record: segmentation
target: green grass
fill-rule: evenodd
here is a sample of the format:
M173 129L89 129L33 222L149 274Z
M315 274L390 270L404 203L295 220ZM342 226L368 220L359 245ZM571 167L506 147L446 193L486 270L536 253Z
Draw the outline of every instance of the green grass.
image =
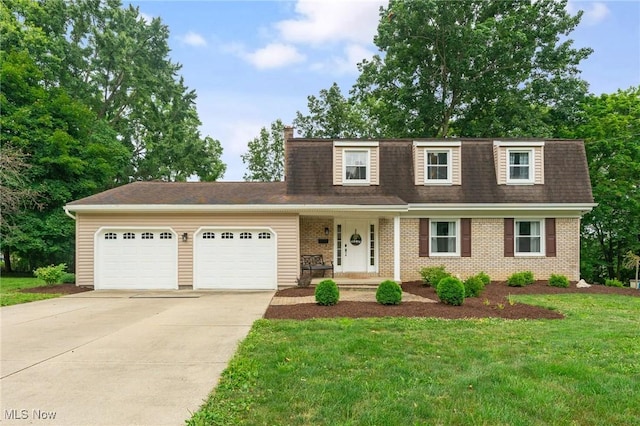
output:
M39 287L46 285L43 281L33 277L4 277L0 277L0 306L6 306L53 298L61 296L61 294L40 294L20 293L19 290L28 288Z
M566 315L565 320L505 320L497 319L455 320L395 318L314 320L304 321L260 320L256 322L206 403L187 423L194 425L216 424L297 425L604 425L640 425L640 298L619 296L567 294L513 297L519 301L558 309Z

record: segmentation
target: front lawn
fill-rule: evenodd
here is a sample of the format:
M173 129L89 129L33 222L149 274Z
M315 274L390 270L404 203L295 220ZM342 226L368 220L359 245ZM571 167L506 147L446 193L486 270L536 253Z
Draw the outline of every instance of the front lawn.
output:
M256 322L222 377L215 391L206 403L187 423L194 425L217 424L321 425L403 425L426 424L463 425L471 424L512 425L565 424L596 425L608 424L625 425L640 424L640 323L640 298L615 295L564 294L560 295L526 295L514 297L517 301L551 307L567 315L563 320L505 320L501 319L447 320L428 318L325 319L300 321L284 320L261 320Z
M63 294L51 293L20 293L19 291L23 289L45 286L45 282L34 277L6 277L2 276L0 279L0 306L6 306L52 298L61 296Z

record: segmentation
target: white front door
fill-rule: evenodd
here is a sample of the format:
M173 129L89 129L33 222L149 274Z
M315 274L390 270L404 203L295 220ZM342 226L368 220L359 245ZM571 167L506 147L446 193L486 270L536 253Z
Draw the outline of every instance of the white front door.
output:
M370 240L370 226L368 221L364 220L346 220L339 223L341 238L340 238L342 262L342 272L368 272L368 267Z

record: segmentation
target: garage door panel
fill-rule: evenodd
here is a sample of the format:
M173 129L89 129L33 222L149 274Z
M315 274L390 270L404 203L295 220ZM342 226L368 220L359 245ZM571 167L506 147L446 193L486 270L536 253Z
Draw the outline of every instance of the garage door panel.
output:
M157 230L106 230L98 234L96 260L97 265L95 285L97 289L177 289L177 241L174 235L167 229ZM108 238L104 237L109 234Z
M200 231L196 236L195 247L194 286L198 288L231 289L276 289L276 252L275 237L271 231L266 229L253 230L245 229L220 229L212 228ZM259 238L266 235L271 238Z

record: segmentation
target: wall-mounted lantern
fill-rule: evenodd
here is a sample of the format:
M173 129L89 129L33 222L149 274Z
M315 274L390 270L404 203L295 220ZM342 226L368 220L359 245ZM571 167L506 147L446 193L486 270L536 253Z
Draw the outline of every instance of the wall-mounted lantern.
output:
M188 232L187 234L186 232L182 234L182 240L183 242L187 242L188 240Z
M325 236L328 236L330 231L328 227L326 227L325 226L324 231Z

